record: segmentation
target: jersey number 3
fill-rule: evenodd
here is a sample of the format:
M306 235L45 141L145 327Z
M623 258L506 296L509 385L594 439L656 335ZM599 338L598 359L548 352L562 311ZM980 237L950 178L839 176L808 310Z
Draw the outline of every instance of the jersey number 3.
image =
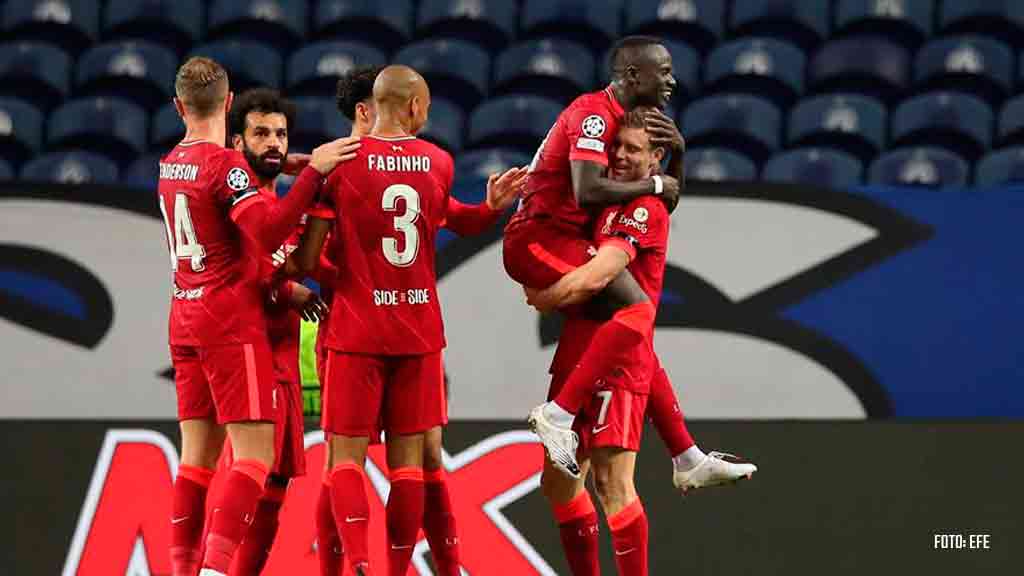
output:
M182 193L176 193L175 198L173 235L166 209L161 198L159 205L165 223L172 266L172 270L177 271L179 259L190 259L192 272L200 272L204 270L205 249L197 240L188 206L188 197Z
M418 253L419 243L419 231L415 224L420 214L420 198L418 192L410 186L403 184L394 184L385 189L382 198L382 209L387 212L394 212L398 210L398 199L402 198L405 202L405 209L403 213L393 218L394 229L403 235L404 243L404 249L400 251L398 247L399 243L397 239L389 237L382 238L382 248L385 259L394 266L401 267L410 266L415 260Z

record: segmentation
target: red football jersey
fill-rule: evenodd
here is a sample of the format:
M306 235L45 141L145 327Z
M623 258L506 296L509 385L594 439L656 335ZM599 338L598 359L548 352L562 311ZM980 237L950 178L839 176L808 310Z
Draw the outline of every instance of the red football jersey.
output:
M265 301L260 274L262 254L250 254L244 248L240 231L232 221L249 203L263 201L258 192L257 181L242 153L203 141L181 142L161 159L158 190L160 210L164 215L174 281L169 327L171 345L209 345L249 343L266 336L266 324L263 307Z
M590 220L590 214L577 204L572 187L570 162L576 160L591 161L608 167L608 155L624 114L624 110L608 86L604 90L579 96L560 115L540 145L531 163L526 188L518 211L510 221L511 225L538 215L552 216L557 223L582 230Z
M454 172L453 159L449 154L431 143L412 137L386 139L370 136L362 139L356 158L336 168L329 177L323 194L325 203L334 207L335 223L333 228L335 253L331 258L341 271L335 284L326 347L344 352L379 355L416 355L437 352L445 346L442 318L436 287L435 258L435 240L438 229L445 218Z
M267 331L274 358L275 377L279 381L300 386L299 357L299 341L301 316L285 302L273 302L266 307ZM275 271L284 263L287 256L296 250L303 230L306 216L302 217L300 224L273 255L269 255L264 258L263 278L267 286ZM277 202L276 192L261 187L260 192L266 202Z

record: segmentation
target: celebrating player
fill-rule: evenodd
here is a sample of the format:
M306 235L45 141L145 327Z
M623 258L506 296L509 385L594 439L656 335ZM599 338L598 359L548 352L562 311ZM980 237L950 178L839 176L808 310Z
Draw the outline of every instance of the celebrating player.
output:
M227 573L236 549L244 537L274 461L274 424L279 409L274 401L275 382L264 310L264 292L260 270L262 257L280 247L318 191L321 179L358 146L345 138L317 148L286 200L266 204L254 184L257 178L240 152L224 149L226 116L233 100L225 70L208 58L192 57L177 72L175 105L186 126L186 138L160 160L159 205L164 216L174 280L169 326L170 346L178 398L178 414L182 435L182 455L172 503L172 568L174 576L193 576L200 566L202 576L222 576ZM199 543L205 519L204 504L209 483L227 431L235 459L215 502L202 558Z

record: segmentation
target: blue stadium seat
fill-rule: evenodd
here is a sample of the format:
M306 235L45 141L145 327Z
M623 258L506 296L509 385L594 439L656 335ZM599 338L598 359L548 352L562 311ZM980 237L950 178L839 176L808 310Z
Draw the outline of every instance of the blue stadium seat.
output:
M43 115L36 107L24 101L17 99L0 97L0 155L16 164L21 163L40 150L43 140Z
M428 122L417 136L419 136L440 146L453 155L457 153L462 149L464 133L465 114L459 106L443 98L433 98L431 103Z
M985 99L992 105L998 105L1011 90L1013 83L1013 54L1006 45L990 37L972 36L936 39L926 43L918 53L915 62L915 88L920 91L941 89L956 90L973 94Z
M789 41L807 50L818 44L829 32L829 7L827 2L809 2L805 0L745 0L733 3L730 21L730 28L733 34L739 36L757 36L778 37Z
M11 166L7 161L0 157L0 181L12 180L14 178L14 174L13 170Z
M287 83L289 95L293 97L303 95L322 97L333 97L336 93L336 86L339 78L355 67L385 65L388 59L381 51L368 45L354 42L321 42L307 45L292 54L287 67Z
M294 47L306 35L307 11L307 0L215 0L209 8L207 40L232 39L270 44L282 52Z
M52 45L36 42L5 43L0 48L0 94L19 97L30 100L46 109L50 109L62 102L69 92L71 61L68 55L62 50Z
M94 97L72 100L57 108L50 116L47 141L50 148L68 149L77 148L106 155L123 166L127 164L146 148L147 128L147 114L142 108L126 100L117 98Z
M688 43L706 55L723 35L726 3L719 0L635 0L630 2L626 14L626 22L625 26L627 34L647 34Z
M161 157L166 151L152 152L144 154L137 158L123 175L122 180L127 185L142 189L151 190L156 190L158 183L159 169L158 165Z
M458 40L433 39L418 42L408 45L396 54L393 62L413 67L425 77L430 85L431 93L449 98L468 111L479 102L481 98L487 94L490 70L490 55L479 46Z
M693 98L701 92L701 83L700 74L701 58L699 53L687 43L669 40L664 43L672 58L673 68L673 74L677 82L676 92L673 97L674 102L683 102ZM611 47L605 53L598 65L598 77L601 85L609 84L611 71L610 55Z
M1011 183L1019 183L1024 182L1024 148L1019 146L991 152L983 157L976 165L975 186L996 186Z
M839 0L836 6L835 25L835 34L842 35L878 34L900 43L909 49L916 49L924 39L931 34L935 2L931 0Z
M216 60L228 71L230 88L233 92L238 93L250 88L264 86L278 89L281 85L282 61L280 54L269 45L242 41L223 41L199 45L191 51L190 56L205 56Z
M389 51L396 49L405 44L411 36L414 10L412 0L319 0L316 5L313 20L313 31L317 38L336 38L362 41Z
M890 103L897 99L908 85L910 58L906 48L888 39L876 36L852 36L828 41L811 59L808 69L809 90L817 93L836 92L851 92L862 93Z
M490 174L502 172L510 168L527 166L531 161L531 157L523 152L505 148L489 148L461 153L457 156L455 162L455 169L456 179L473 178L488 178Z
M777 182L793 182L814 185L836 189L859 185L863 178L864 167L860 160L844 152L823 148L800 148L781 153L773 157L765 164L762 175L762 180Z
M589 50L580 44L560 39L545 39L524 41L509 47L495 61L495 91L499 94L515 93L540 95L567 103L580 94L594 88L595 63Z
M177 56L164 46L147 42L128 41L97 45L80 57L77 67L76 90L77 95L101 95L113 97L126 97L145 107L152 109L171 99L174 94L174 84L177 67Z
M466 147L477 148L499 146L515 148L525 153L533 153L563 109L559 102L536 96L522 96L516 95L490 99L481 104L472 112L469 122L469 138Z
M21 179L31 181L70 184L118 184L118 167L113 161L101 155L87 151L73 150L69 151L53 152L37 157L23 167L21 174Z
M748 93L768 98L781 106L787 106L803 89L804 71L806 60L800 49L786 42L769 38L752 38L735 40L718 46L711 54L705 69L705 82L708 92L731 92Z
M304 97L293 99L297 109L295 125L289 128L289 151L308 153L314 148L330 140L349 135L351 131L351 123L338 111L334 99Z
M515 35L517 27L517 3L501 0L421 0L417 23L417 34L422 37L444 37L461 39L487 47L492 53L507 45Z
M789 146L821 146L841 149L856 156L865 162L871 159L884 147L887 128L885 106L876 99L854 94L838 94L834 95L822 95L802 100L790 111L787 142Z
M179 56L202 37L205 7L201 0L109 0L104 11L103 24L103 36L109 39L122 39L145 40L158 43L174 49Z
M185 130L183 121L179 116L174 106L173 102L168 102L157 111L152 120L151 137L152 146L160 150L168 150L182 140L185 134Z
M43 40L56 43L71 53L78 53L97 39L99 27L99 3L94 0L8 0L3 7L3 35L5 41L22 40Z
M682 126L689 144L695 147L719 147L735 149L761 163L772 152L778 148L781 125L781 114L778 108L768 100L750 95L728 94L705 97L690 104L684 111Z
M1020 145L1024 144L1024 95L1020 95L1007 101L1000 112L999 117L997 145L1001 147L1009 145Z
M940 3L938 14L938 32L943 35L960 34L974 34L996 37L1018 48L1024 47L1024 8L1018 0L1000 0L956 1L946 0Z
M872 163L869 172L869 183L876 185L901 185L943 187L962 187L968 184L969 167L966 161L952 152L941 148L925 147L921 148L905 148L892 150L881 155Z
M531 38L557 36L589 46L593 50L604 50L612 40L619 36L622 10L624 0L604 0L600 2L594 2L590 0L524 0L521 15L521 31L523 36Z
M892 145L897 146L940 146L954 151L971 160L975 159L992 144L994 113L984 101L969 95L952 92L931 92L904 101L893 112L891 124Z
M687 180L692 180L713 182L732 181L753 181L757 176L757 168L755 163L747 157L732 150L724 148L707 147L687 150L684 161Z

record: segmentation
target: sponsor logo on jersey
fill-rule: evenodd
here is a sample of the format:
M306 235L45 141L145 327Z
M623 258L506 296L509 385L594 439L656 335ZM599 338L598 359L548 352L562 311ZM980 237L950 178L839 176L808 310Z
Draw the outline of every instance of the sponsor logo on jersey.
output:
M576 147L580 149L588 150L603 153L605 150L605 146L603 141L595 139L582 137L577 140Z
M423 304L429 304L431 300L430 289L387 290L382 290L378 289L373 291L374 304L377 306L396 306L408 304L416 305Z
M644 234L646 234L648 230L647 224L644 222L647 218L647 214L646 210L642 208L638 208L638 211L643 209L643 220L636 218L636 212L634 212L633 218L623 214L619 219L619 224L623 225L630 228L633 228Z

